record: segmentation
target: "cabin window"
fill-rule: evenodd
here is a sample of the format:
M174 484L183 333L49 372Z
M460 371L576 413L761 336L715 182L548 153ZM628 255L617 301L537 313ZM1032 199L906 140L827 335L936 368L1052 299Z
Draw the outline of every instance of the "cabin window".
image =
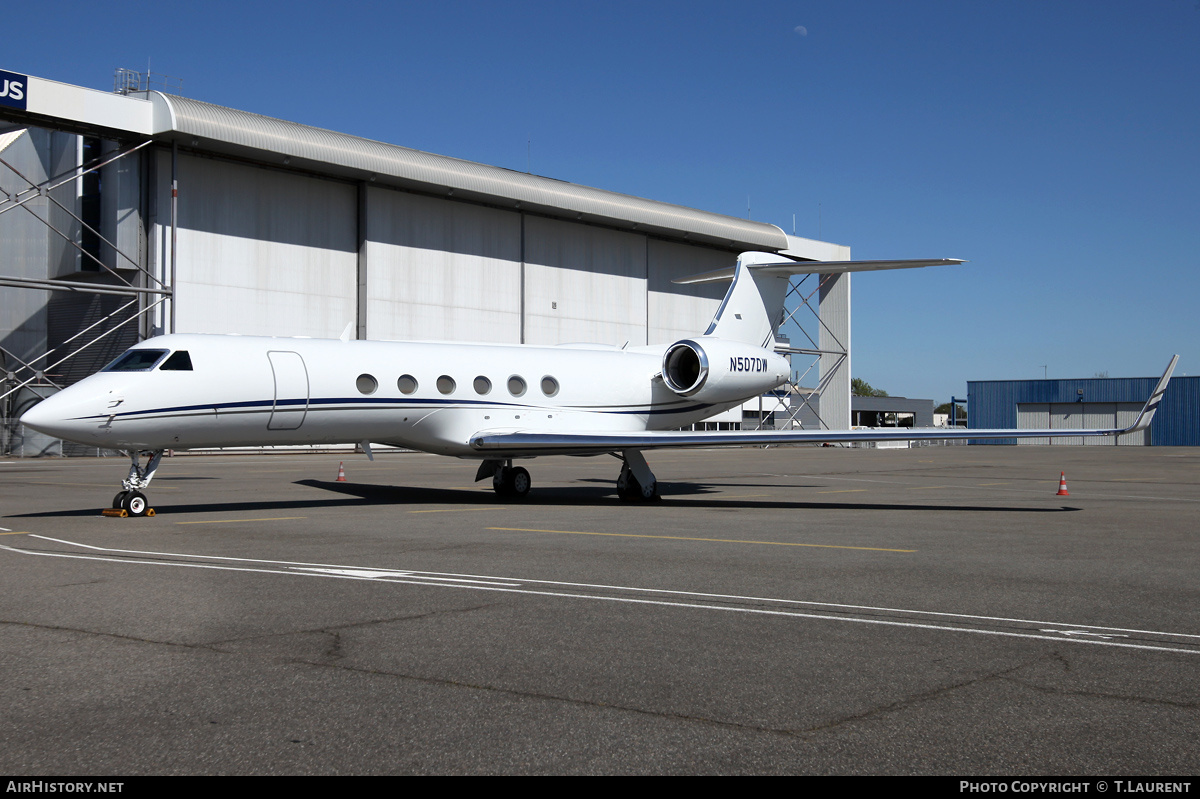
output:
M410 395L416 392L419 384L415 377L406 374L397 379L397 386L401 394Z
M507 385L509 393L515 397L520 397L526 392L527 386L526 381L521 377L517 375L513 375L508 378Z
M440 393L447 395L453 393L456 388L456 383L450 376L442 375L437 379L436 384Z
M180 350L175 352L166 359L159 368L162 371L192 371L193 369L188 351Z
M167 352L167 350L157 349L133 349L128 351L106 367L104 371L124 372L139 371L150 371Z
M378 387L378 382L371 374L361 374L356 381L356 386L359 392L365 395L374 394Z
M478 376L474 379L473 386L477 394L484 395L488 394L491 390L492 386L491 381L485 376Z
M553 397L559 392L559 385L556 379L551 376L544 376L541 381L541 387L542 393L548 397Z

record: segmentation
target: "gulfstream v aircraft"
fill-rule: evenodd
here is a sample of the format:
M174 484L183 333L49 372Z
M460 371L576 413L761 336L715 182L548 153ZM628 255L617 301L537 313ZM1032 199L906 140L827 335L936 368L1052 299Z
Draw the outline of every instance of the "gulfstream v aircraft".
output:
M743 253L734 267L680 282L733 281L706 332L663 346L618 347L601 345L544 346L300 339L222 335L167 335L151 338L130 349L101 371L41 402L23 416L22 422L35 430L71 441L128 452L132 467L112 505L136 516L148 512L145 492L165 450L238 446L362 443L369 457L371 441L481 461L476 480L491 477L497 494L522 498L531 488L530 472L512 462L542 455L616 455L623 463L615 486L621 499L656 499L659 489L642 451L658 448L896 440L1112 435L1147 427L1178 358L1173 360L1134 425L1127 429L1026 431L931 429L684 432L678 430L785 384L790 374L790 363L774 349L774 329L782 310L790 275L871 270L958 263L962 261L781 262L779 254Z

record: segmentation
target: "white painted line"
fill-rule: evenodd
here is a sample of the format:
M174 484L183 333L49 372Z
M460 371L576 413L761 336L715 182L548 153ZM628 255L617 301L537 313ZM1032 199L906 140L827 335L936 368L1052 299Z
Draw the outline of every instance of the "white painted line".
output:
M587 600L845 622L1040 640L1200 655L1200 649L1145 643L1132 643L1110 640L1121 632L1200 641L1200 635L963 614L697 592L539 580L520 580L478 575L446 574L385 569L369 569L327 564L313 564L189 554L111 549L37 535L29 536L102 553L147 555L258 564L258 567L179 561L149 560L65 552L39 552L0 544L0 549L20 554L110 562L124 564L186 567L231 571L362 580ZM946 623L843 615L827 615L841 609L944 619ZM1034 628L1026 632L954 626L953 620L1027 624ZM681 597L676 600L570 593L571 589L605 590ZM742 605L716 604L715 600L783 604L827 609L824 613L794 609L753 608Z
M323 573L338 576L349 576L367 579L392 578L413 578L432 581L441 581L449 583L462 583L511 587L519 587L520 583L504 582L496 582L492 580L486 580L450 577L437 577L409 571L385 570L372 570L348 568L291 567L297 570Z

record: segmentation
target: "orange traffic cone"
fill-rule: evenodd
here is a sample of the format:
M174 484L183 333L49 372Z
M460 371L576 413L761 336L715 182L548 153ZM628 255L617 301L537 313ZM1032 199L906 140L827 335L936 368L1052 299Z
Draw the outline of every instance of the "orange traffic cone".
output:
M1060 472L1060 484L1056 496L1069 496L1069 493L1067 489L1064 472Z
M338 474L336 480L338 482L347 482L344 470L344 463L340 461L339 465Z

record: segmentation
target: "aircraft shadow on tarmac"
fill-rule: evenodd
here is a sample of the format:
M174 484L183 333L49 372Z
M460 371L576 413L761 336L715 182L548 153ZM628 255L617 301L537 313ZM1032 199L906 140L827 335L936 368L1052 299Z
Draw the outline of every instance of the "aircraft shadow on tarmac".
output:
M721 498L718 494L731 488L741 489L757 487L741 483L727 485L712 483L659 483L665 501L652 503L634 502L626 506L652 508L661 507L772 509L857 509L937 511L1035 512L1039 513L1073 511L1081 509L1063 506L1050 508L845 502L819 502L771 499L765 497L743 498ZM487 491L465 491L458 489L433 489L303 480L296 484L359 497L370 504L461 504L468 505L510 503ZM615 484L608 483L600 486L539 487L515 505L615 505ZM684 500L676 504L670 500Z
M616 500L614 483L601 481L601 485L549 487L537 488L522 500L515 502L498 497L490 491L382 485L305 479L294 484L338 495L307 499L221 502L211 500L201 503L186 504L172 503L155 506L157 512L175 514L256 511L285 511L309 508L335 508L350 505L491 505L497 504L579 506L620 505L631 508L675 508L746 509L935 511L1009 513L1056 513L1082 510L1075 507L1025 507L994 505L942 505L907 503L874 503L855 501L834 502L776 499L764 497L721 498L722 491L759 487L741 483L725 485L717 483L659 483L665 502L643 503L620 503ZM90 516L99 513L95 508L10 515L3 518L42 518ZM803 492L805 488L792 486L771 486Z

